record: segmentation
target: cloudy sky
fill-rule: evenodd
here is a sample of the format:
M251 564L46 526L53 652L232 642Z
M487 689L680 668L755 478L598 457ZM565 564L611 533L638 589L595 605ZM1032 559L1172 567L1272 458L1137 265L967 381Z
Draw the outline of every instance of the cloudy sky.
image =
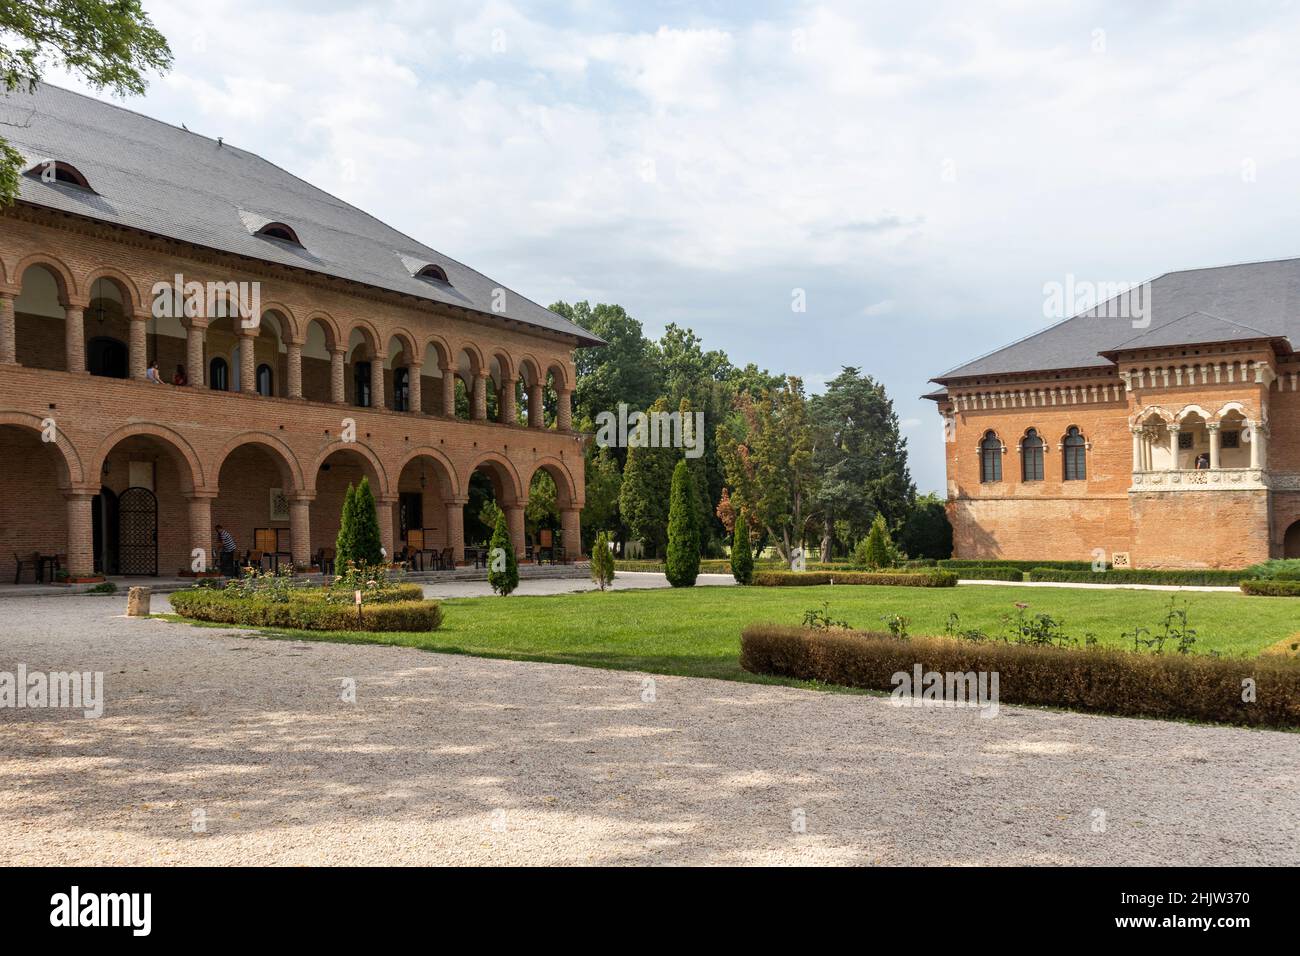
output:
M655 335L669 321L690 326L734 359L801 375L814 391L844 365L857 365L886 383L905 425L919 488L943 488L942 433L932 404L919 399L932 375L1044 326L1045 282L1141 280L1172 269L1300 255L1300 10L1295 3L769 2L598 3L144 0L175 52L175 69L128 106L253 151L542 302L583 299L621 303ZM805 292L806 312L792 310L796 289Z

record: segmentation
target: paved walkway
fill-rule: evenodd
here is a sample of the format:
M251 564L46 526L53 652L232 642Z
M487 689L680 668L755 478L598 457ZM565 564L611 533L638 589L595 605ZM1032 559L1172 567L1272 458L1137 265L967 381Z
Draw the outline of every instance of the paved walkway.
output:
M972 711L893 709L884 698L427 653L404 648L265 640L236 631L124 618L122 597L12 601L0 623L0 671L93 670L106 674L105 716L92 720L66 710L0 709L0 864L1037 864L1300 865L1300 778L1295 735L1010 708L987 720ZM355 685L355 704L341 699L346 681Z

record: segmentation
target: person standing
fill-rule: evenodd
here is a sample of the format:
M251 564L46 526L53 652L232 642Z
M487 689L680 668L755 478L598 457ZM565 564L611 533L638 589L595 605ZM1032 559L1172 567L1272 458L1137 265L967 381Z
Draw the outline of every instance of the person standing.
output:
M217 523L215 530L218 545L219 567L222 573L230 578L236 575L236 542L232 534L221 525Z

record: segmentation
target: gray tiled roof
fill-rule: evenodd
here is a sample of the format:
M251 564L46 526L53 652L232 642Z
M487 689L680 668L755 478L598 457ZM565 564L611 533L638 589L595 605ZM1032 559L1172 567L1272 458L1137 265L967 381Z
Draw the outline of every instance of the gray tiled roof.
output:
M1098 306L937 376L934 381L941 382L964 377L1104 366L1112 364L1103 354L1127 349L1180 346L1203 342L1238 341L1261 338L1286 338L1291 345L1300 340L1300 259L1285 259L1167 273L1151 281L1145 306L1151 323L1145 329L1135 327L1131 318L1114 316L1123 310Z
M220 251L309 270L574 336L582 344L603 344L601 338L472 269L408 237L366 213L318 189L256 155L89 97L43 83L32 96L23 91L0 96L0 134L32 164L55 159L72 164L87 178L95 193L22 176L19 197L22 201L125 226ZM257 228L271 221L285 222L297 233L303 248L253 235ZM408 263L438 264L447 273L448 283L413 275ZM505 311L493 312L494 290L505 289Z

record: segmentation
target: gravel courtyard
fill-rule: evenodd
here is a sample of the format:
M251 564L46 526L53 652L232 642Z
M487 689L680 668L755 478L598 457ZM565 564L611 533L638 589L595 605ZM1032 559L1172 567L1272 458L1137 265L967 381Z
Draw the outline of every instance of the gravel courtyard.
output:
M104 671L105 716L86 720L79 711L0 708L0 864L1182 864L1300 864L1300 737L1289 734L1003 708L994 720L970 712L896 709L881 698L702 680L434 654L398 648L264 640L229 630L123 618L125 598L51 597L0 601L0 671ZM355 681L355 704L341 699L348 680Z

